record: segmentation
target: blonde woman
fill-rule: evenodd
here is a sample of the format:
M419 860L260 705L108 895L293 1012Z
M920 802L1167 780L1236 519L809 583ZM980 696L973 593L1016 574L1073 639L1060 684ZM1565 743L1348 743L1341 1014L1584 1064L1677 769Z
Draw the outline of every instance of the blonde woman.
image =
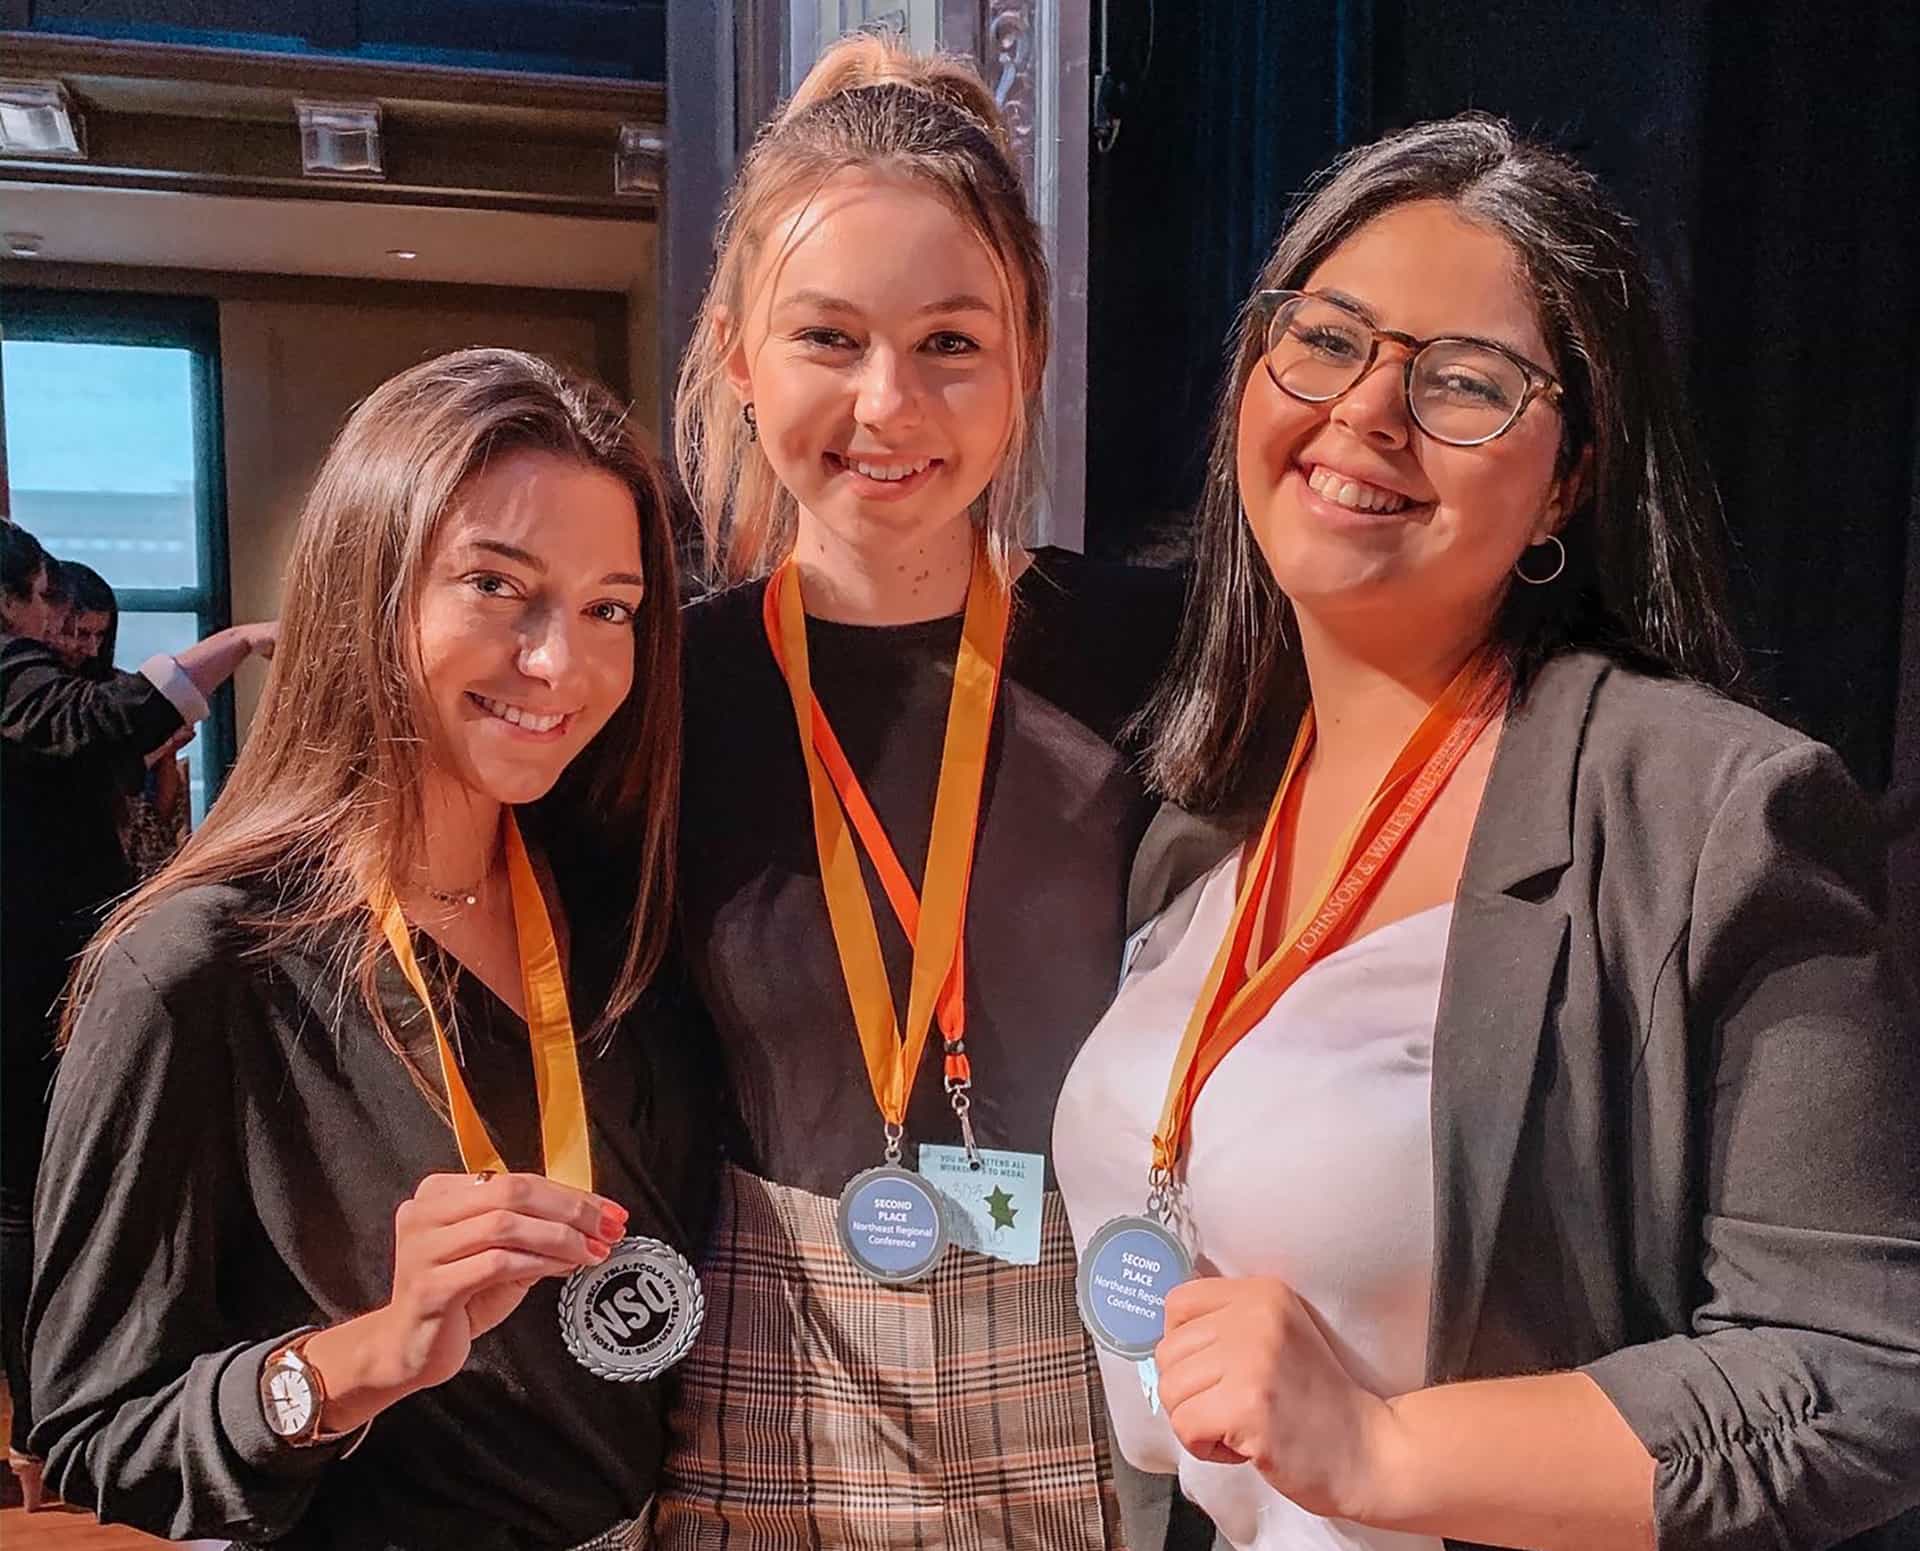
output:
M718 1226L707 1265L708 1328L684 1370L656 1533L665 1547L1004 1545L1095 1548L1119 1541L1096 1364L1075 1317L1070 1241L1045 1154L1051 1105L1068 1063L1110 995L1120 967L1125 872L1150 810L1117 739L1169 645L1178 595L1165 579L1022 548L1034 501L1034 440L1048 332L1045 265L991 97L969 66L860 37L832 48L746 159L718 242L719 264L678 394L678 443L727 588L690 611L682 904L693 979L717 1029L736 1099Z
M664 1416L655 1370L580 1344L575 1293L640 1248L692 1247L708 1182L702 1089L674 1023L645 992L665 937L678 744L679 642L673 554L657 477L607 394L514 351L467 351L413 368L376 391L347 422L310 495L288 577L281 640L267 694L227 790L189 846L113 918L84 961L56 1091L36 1226L41 1250L31 1310L37 1449L64 1500L159 1534L315 1547L570 1547L639 1514L655 1482Z

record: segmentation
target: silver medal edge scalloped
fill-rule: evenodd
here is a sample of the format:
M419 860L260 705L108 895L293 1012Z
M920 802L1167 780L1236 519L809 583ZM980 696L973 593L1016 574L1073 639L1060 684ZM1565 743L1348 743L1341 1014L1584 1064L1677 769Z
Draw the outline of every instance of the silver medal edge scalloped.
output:
M695 1268L687 1258L663 1240L637 1235L624 1238L612 1246L606 1261L576 1270L563 1283L558 1309L563 1340L576 1362L594 1376L612 1382L644 1382L661 1376L686 1356L703 1327L706 1310L705 1291ZM575 1325L575 1307L588 1278L605 1272L610 1264L624 1255L664 1257L680 1274L689 1293L682 1331L644 1368L617 1367L602 1360L586 1344Z
M843 1188L835 1208L836 1235L843 1251L863 1275L884 1285L905 1286L920 1282L930 1275L950 1242L942 1195L925 1177L901 1165L883 1164L856 1173ZM888 1273L875 1269L852 1249L846 1216L849 1198L867 1179L880 1174L904 1179L925 1193L933 1207L936 1227L934 1245L920 1268L907 1273Z
M1185 1273L1183 1280L1191 1277L1193 1269L1191 1257L1167 1227L1153 1218L1137 1214L1127 1214L1109 1219L1099 1227L1088 1241L1076 1267L1076 1300L1082 1324L1096 1344L1106 1351L1130 1361L1137 1362L1151 1355L1154 1348L1150 1345L1144 1352L1113 1340L1102 1328L1099 1321L1090 1315L1088 1295L1093 1261L1109 1239L1125 1229L1147 1228L1163 1237L1177 1253Z

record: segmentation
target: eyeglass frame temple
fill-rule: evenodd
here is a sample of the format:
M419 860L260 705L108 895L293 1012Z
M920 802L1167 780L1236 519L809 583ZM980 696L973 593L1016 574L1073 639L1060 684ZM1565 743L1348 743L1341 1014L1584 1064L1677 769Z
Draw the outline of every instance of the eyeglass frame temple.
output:
M1403 363L1403 388L1411 408L1413 396L1412 371L1416 357L1429 346L1441 343L1461 343L1494 351L1510 361L1523 373L1528 389L1502 429L1471 442L1449 444L1464 446L1484 445L1511 430L1534 400L1544 396L1557 405L1564 399L1565 387L1556 376L1497 342L1462 336L1438 336L1424 341L1402 331L1381 328L1338 300L1294 289L1281 288L1257 291L1251 301L1252 310L1261 315L1261 362L1277 389L1303 403L1333 403L1358 386L1377 365L1379 345L1383 339L1400 344L1408 353ZM1271 365L1271 330L1280 307L1292 299L1322 301L1345 312L1370 331L1369 355L1352 383L1341 392L1322 399L1307 398L1281 384Z

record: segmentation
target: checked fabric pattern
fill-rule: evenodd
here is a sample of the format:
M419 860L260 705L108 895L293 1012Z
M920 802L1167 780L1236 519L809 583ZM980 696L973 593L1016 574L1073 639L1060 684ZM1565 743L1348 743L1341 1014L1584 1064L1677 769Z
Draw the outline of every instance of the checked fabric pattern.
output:
M849 1261L834 1235L836 1201L728 1168L703 1277L709 1307L700 1339L679 1368L669 1464L655 1504L654 1544L666 1551L994 1551L998 1548L1110 1551L1122 1544L1111 1478L1109 1428L1096 1357L1075 1312L1075 1251L1058 1193L1045 1197L1040 1264L1021 1268L949 1246L930 1276L913 1287L887 1287L869 1280Z

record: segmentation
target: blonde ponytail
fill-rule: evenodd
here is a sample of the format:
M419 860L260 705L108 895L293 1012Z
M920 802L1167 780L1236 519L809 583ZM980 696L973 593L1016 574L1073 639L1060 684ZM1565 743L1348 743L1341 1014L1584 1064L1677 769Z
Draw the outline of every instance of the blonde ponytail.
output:
M835 42L823 54L772 122L777 129L828 98L862 88L891 85L920 91L970 116L991 135L1011 161L1011 144L994 98L972 62L964 56L941 52L918 54L892 34L857 32Z
M1006 451L975 512L992 564L1008 577L1042 476L1037 457L1041 381L1049 348L1048 273L1039 231L1026 206L1007 131L991 93L970 61L952 54L918 54L891 37L859 32L830 45L780 112L760 132L743 162L717 230L714 274L680 371L675 400L675 445L679 466L700 517L712 580L733 583L768 573L791 549L799 513L745 425L725 375L730 340L718 317L738 320L746 311L746 286L760 247L777 220L842 170L875 168L925 184L981 239L1002 277L1021 383Z

